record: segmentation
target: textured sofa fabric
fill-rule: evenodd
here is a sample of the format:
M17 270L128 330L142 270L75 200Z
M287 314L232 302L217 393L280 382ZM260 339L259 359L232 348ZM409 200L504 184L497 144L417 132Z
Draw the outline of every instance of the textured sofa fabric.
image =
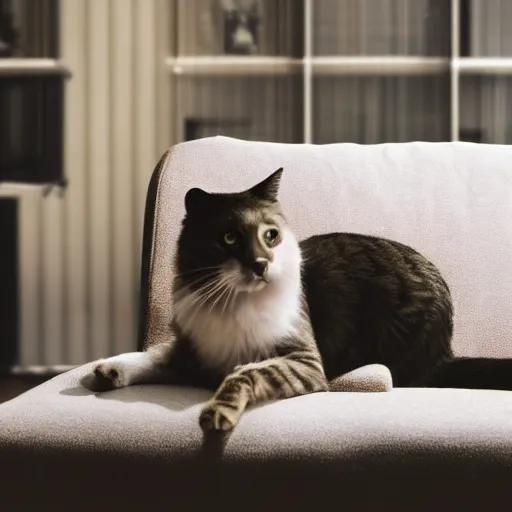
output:
M370 392L374 393L391 391L393 388L393 379L390 371L386 366L379 364L371 364L353 370L332 380L329 384L329 390L333 392Z
M84 510L93 506L95 510L135 510L137 503L147 510L177 510L197 510L213 507L225 510L302 510L325 502L329 508L359 510L375 507L379 510L445 510L438 500L451 504L491 504L511 495L512 437L512 393L487 391L396 389L389 393L324 393L277 402L249 411L228 441L215 438L204 441L197 420L201 404L209 397L206 391L158 386L139 386L96 395L80 387L80 377L87 371L89 364L54 379L0 407L0 449L2 473L0 496L2 510L39 510L35 504L53 505L42 510Z
M323 393L272 403L247 412L230 439L203 439L197 422L201 404L210 396L204 391L163 386L140 386L96 395L79 386L88 364L56 378L0 406L0 510L139 510L216 510L303 510L320 509L385 510L504 509L512 496L512 393L495 391L395 389L388 393ZM218 137L178 145L163 156L150 183L146 213L142 273L141 346L167 339L172 304L170 300L173 250L183 212L183 198L187 189L195 185L213 191L236 191L251 185L282 165L285 170L280 194L290 222L300 237L339 229L386 236L416 247L441 268L452 290L455 304L455 347L458 355L512 356L512 321L509 308L512 282L512 148L462 143L306 146L246 142ZM361 369L359 377L375 384L374 375L387 376L381 367ZM354 382L349 375L342 384L349 390Z
M441 270L452 290L456 313L454 346L458 355L512 357L512 320L509 303L512 287L512 146L485 145L468 143L423 143L367 145L345 144L321 145L297 145L242 141L222 136L175 145L160 161L150 187L145 240L151 247L144 262L143 272L149 284L145 289L141 341L146 345L167 339L171 305L172 258L184 211L184 195L189 188L196 186L212 191L236 191L247 188L280 167L284 167L280 198L290 222L299 237L339 230L383 236L411 245L433 261Z

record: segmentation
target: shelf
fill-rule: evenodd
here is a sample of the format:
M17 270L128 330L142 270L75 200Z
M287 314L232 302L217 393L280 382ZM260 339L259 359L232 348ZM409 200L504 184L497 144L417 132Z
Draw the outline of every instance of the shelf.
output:
M385 136L368 122L370 113L394 109L377 124L395 139L404 140L411 135L411 129L404 120L413 112L418 95L426 109L415 115L419 120L413 137L459 140L462 104L467 111L459 91L475 78L479 88L497 89L498 101L509 89L497 77L512 76L512 52L506 29L512 10L485 0L473 0L469 3L458 0L423 0L415 2L404 0L389 0L384 8L378 0L368 2L321 0L302 0L303 26L296 20L297 38L302 38L302 46L294 46L300 53L278 53L277 46L261 44L273 31L267 32L258 45L261 55L222 55L222 26L211 24L216 44L197 46L204 54L195 56L192 45L182 44L177 46L188 51L166 61L169 74L187 77L181 82L185 91L196 87L203 94L217 94L227 105L219 110L225 112L230 101L247 116L246 102L234 101L233 91L248 91L247 96L254 97L262 90L262 83L271 90L279 88L284 76L297 81L294 86L302 102L303 142L330 138L321 133L337 99L341 114L333 117L344 119L351 114L354 119L345 133L335 119L330 130L338 137L360 139L365 129L370 131L365 140L379 141ZM320 123L316 117L318 90L325 90L330 101L324 104ZM195 29L183 29L183 41L189 37L198 39L199 30L196 16ZM465 125L473 127L481 114L479 110L473 116ZM351 94L358 99L354 112L350 111ZM272 23L279 26L277 15L272 18ZM197 7L202 0L189 1ZM423 126L432 126L422 133ZM478 55L492 55L497 57L482 57ZM496 77L482 80L477 77ZM213 55L204 55L209 50Z
M317 76L397 76L432 75L441 73L449 70L451 66L458 68L463 75L507 75L512 74L512 58L477 58L473 57L454 59L439 57L419 57L397 56L375 57L366 56L356 57L345 56L335 57L312 57L308 60L282 57L211 56L213 57L188 57L168 58L165 62L174 75L223 76L245 76L284 75L301 72L306 63L310 61L313 74ZM0 74L4 71L0 61Z
M454 61L454 66L458 66L461 75L512 75L512 58L504 58L498 57L496 58L461 58Z
M353 57L312 57L312 64L313 73L317 76L325 75L332 76L348 76L352 75L361 76L399 76L404 75L408 76L438 74L449 70L450 62L449 58L396 56L374 57L369 56Z
M69 75L69 69L60 61L55 59L12 58L0 58L0 76L24 76L28 75L32 76L37 75L41 76L56 75Z
M19 198L26 195L39 194L44 197L56 190L63 190L62 186L56 183L26 183L2 181L0 177L0 198L5 198L9 197L14 198Z
M208 57L189 57L167 58L166 63L171 72L176 75L223 76L242 76L287 75L292 73L301 72L303 67L302 59L296 59L285 57L277 57L223 56L210 56Z
M209 57L188 57L168 58L166 64L174 75L225 76L284 75L301 72L307 63L311 63L312 70L315 75L395 75L421 75L436 74L448 70L450 66L450 60L446 58L393 56L385 57L343 57L312 57L308 59L298 59L282 57L218 56Z

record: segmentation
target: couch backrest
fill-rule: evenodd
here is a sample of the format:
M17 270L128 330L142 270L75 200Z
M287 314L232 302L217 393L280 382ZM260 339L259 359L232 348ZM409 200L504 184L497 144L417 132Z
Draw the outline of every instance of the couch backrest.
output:
M285 168L280 196L290 223L300 238L319 233L334 231L352 231L386 237L408 244L420 251L440 268L451 288L455 307L455 327L454 348L457 355L512 357L512 147L465 143L416 143L371 145L340 144L330 145L296 145L242 141L223 137L215 137L180 144L172 147L159 163L149 188L145 227L142 285L142 328L140 342L146 345L168 339L171 302L172 260L184 210L184 197L187 190L196 186L219 192L238 191L249 187L281 166Z

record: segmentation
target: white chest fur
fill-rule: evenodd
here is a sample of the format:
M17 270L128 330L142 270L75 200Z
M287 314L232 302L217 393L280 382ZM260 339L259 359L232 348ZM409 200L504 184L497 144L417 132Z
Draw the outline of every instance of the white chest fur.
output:
M295 334L301 307L300 253L295 240L289 240L276 253L273 265L274 278L268 286L257 292L239 292L228 307L224 309L218 306L212 310L209 305L198 307L197 292L179 293L175 298L175 319L180 327L192 340L201 358L206 364L224 371L230 371L236 364L244 364L271 355L274 348L285 337Z

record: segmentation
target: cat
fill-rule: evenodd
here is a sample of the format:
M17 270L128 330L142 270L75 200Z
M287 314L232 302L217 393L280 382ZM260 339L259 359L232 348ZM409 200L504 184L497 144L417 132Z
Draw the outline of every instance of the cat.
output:
M190 189L185 196L185 215L178 240L173 287L173 310L169 343L149 347L146 351L123 354L96 362L83 384L94 391L104 391L139 383L164 383L202 387L213 390L213 396L200 412L200 426L205 430L229 431L236 426L245 409L252 404L328 390L328 381L366 364L381 363L390 369L395 387L456 387L512 389L512 360L474 359L455 359L452 352L453 310L449 287L436 267L417 251L396 241L354 233L332 233L317 235L298 242L287 222L278 198L282 167L248 190L236 193L210 193L197 188Z

